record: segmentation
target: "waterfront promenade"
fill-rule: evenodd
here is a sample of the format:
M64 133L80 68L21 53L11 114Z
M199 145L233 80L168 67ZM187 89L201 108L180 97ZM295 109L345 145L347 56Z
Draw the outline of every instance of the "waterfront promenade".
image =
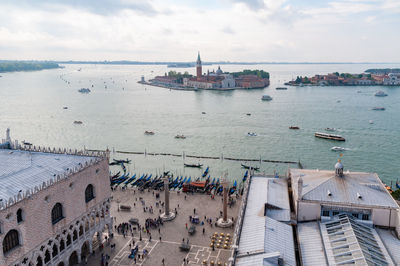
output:
M164 209L160 204L156 207L156 202L164 202L164 192L160 192L157 199L155 190L140 192L136 189L120 190L113 191L113 200L111 206L111 215L114 219L114 236L105 242L103 237L104 250L96 249L95 255L89 256L87 265L101 265L101 255L109 255L108 265L161 265L164 258L164 265L201 265L205 261L209 266L212 260L217 265L225 265L228 261L231 251L230 246L228 249L218 248L213 249L210 245L212 236L217 232L219 239L220 233L224 233L223 242L228 234L233 238L234 228L223 228L215 227L216 218L220 216L222 209L222 196L216 196L213 200L210 195L170 192L170 209L177 212L176 219L166 222L158 228L150 229L151 239L149 234L144 232L140 233L136 230L128 231L125 237L116 231L115 227L122 223L128 223L129 219L134 218L138 219L140 225L143 227L147 218L157 218ZM133 241L139 248L139 253L141 258L144 248L148 253L144 258L136 259L136 264L134 259L128 258L131 250ZM233 197L237 201L228 211L228 217L236 219L240 205L240 198ZM188 229L192 224L189 220L189 216L199 216L200 224L195 224L196 232L189 236ZM189 239L190 251L180 251L179 247L184 240L186 244ZM131 211L124 211L118 210L121 205L131 205ZM153 209L152 214L148 210L144 212L145 207ZM205 219L212 219L211 226ZM115 243L115 249L111 248Z

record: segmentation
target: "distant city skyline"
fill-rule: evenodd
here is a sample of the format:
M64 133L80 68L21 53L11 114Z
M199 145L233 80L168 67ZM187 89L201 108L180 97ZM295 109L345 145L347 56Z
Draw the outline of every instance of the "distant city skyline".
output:
M94 61L112 60L186 62L194 62L199 51L204 62L217 61L246 62L400 62L400 55L396 52L400 37L397 33L400 22L400 1L392 0L340 0L324 1L308 0L304 1L286 0L218 0L213 1L175 0L99 0L77 1L55 0L22 1L3 0L0 4L0 59L19 60L71 60Z

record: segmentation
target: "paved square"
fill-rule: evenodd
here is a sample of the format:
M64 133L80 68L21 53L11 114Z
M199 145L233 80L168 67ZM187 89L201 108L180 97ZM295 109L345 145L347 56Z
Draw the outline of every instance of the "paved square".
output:
M120 190L113 191L113 199L111 209L111 216L115 217L114 224L114 236L110 241L105 242L103 251L96 250L95 255L89 257L88 265L101 265L101 254L110 256L108 263L113 266L122 265L161 265L164 258L164 265L184 265L184 258L187 265L203 265L203 261L209 265L212 260L217 266L219 261L223 265L228 262L231 250L229 245L228 249L217 248L213 251L211 245L211 239L215 232L219 234L216 243L221 233L225 233L222 242L230 238L224 238L228 233L233 238L233 228L223 228L215 227L216 218L220 217L220 211L222 211L222 196L216 196L213 200L210 195L202 194L188 194L170 191L170 209L177 212L176 219L165 223L157 228L150 228L148 232L138 232L138 228L128 232L125 237L115 229L120 223L126 223L132 218L136 218L143 227L147 218L157 218L164 210L160 203L164 202L164 192L150 191L139 192L135 187L134 189ZM193 235L189 235L187 227L192 225L188 217L194 215L199 216L200 223L195 225L196 231ZM235 197L236 202L228 211L228 217L236 219L241 199ZM137 245L140 258L136 255L136 261L128 257L135 245ZM189 241L190 251L181 251L179 247L183 241ZM131 205L131 211L122 211L118 209L122 205ZM147 250L147 254L142 257L143 249ZM213 219L210 225L205 219ZM115 249L111 250L111 244L115 244ZM159 193L158 199L155 194Z

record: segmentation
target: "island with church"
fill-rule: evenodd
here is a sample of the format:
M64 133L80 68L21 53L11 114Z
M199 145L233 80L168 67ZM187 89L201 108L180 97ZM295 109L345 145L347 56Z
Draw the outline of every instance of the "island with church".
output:
M262 70L244 70L240 72L233 72L231 73L222 71L220 67L215 71L204 73L202 71L202 63L200 57L200 53L198 53L196 64L196 76L191 75L187 71L183 73L174 71L170 71L163 76L157 76L147 81L142 77L139 83L144 84L178 90L197 90L201 89L208 90L223 90L246 89L266 88L269 84L269 73Z

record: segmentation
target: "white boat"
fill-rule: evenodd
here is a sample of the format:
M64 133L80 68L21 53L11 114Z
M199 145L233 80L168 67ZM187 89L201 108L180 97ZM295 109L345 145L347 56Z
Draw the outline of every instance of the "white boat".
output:
M181 135L180 136L179 134L174 137L177 139L185 139L186 138L183 134Z
M373 120L369 120L369 124L374 124L374 121Z
M263 95L262 98L263 101L271 101L272 99L273 98L268 95Z
M257 134L253 132L248 132L247 135L250 136L257 136Z
M335 146L330 149L333 151L344 151L348 149L342 147L336 146Z
M383 91L382 92L381 90L377 92L376 91L375 96L380 97L384 97L389 95L387 94Z
M330 132L336 131L336 128L328 128L330 127L324 129L327 131L332 131Z

